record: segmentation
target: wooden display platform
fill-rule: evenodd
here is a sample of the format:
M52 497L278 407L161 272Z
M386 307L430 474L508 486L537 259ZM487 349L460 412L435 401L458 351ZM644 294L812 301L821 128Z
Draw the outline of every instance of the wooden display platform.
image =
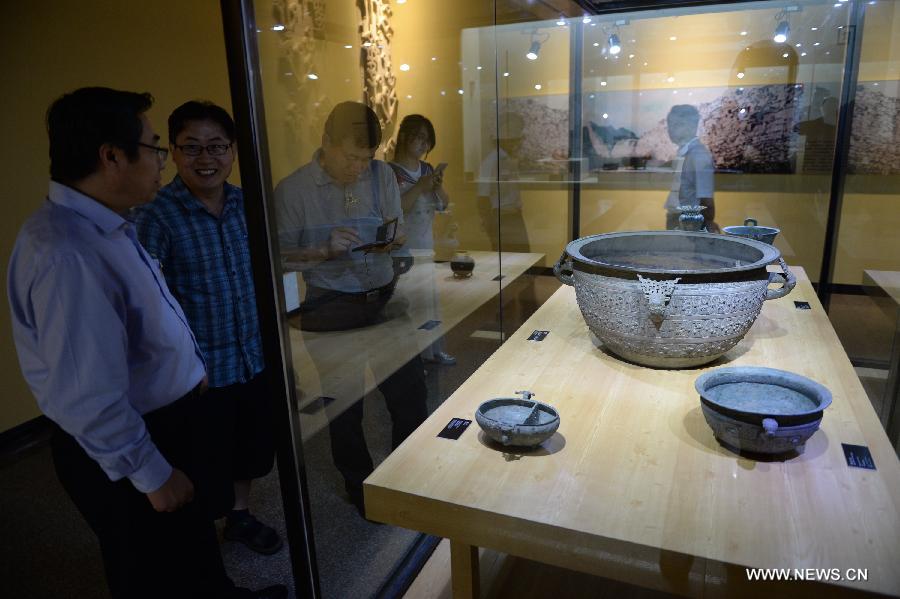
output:
M328 408L332 414L339 413L371 391L381 382L513 282L545 256L539 253L525 253L470 251L476 263L472 276L464 279L455 278L450 269L450 263L434 263L429 252L417 253L411 270L400 276L393 297L384 309L385 320L372 326L337 332L308 332L299 330L299 315L291 318L291 344L297 394L300 402L302 435L307 438L326 426L328 421L324 410L313 404L321 395L336 398ZM430 320L440 320L439 324L429 329L419 328ZM434 312L435 301L438 307L437 318ZM301 285L300 296L305 292Z
M562 287L413 434L377 468L364 485L368 518L450 539L454 597L478 596L477 546L662 591L697 597L754 597L767 594L798 596L846 595L855 591L900 595L900 464L842 347L803 270L797 269L798 287L785 298L768 302L748 335L724 357L708 367L682 370L655 370L627 363L600 350L579 313L572 288ZM784 461L758 461L739 456L719 446L705 422L693 384L698 374L722 365L764 365L793 371L818 381L832 390L834 400L803 454ZM562 414L559 432L535 451L509 453L488 443L475 422L455 441L436 436L452 417L471 419L479 402L527 388ZM777 584L749 581L745 567L805 569L836 569L841 576L866 568L867 579ZM878 470L848 467L841 443L868 446ZM533 330L551 331L543 342L526 341ZM796 309L794 301L808 301L811 310Z

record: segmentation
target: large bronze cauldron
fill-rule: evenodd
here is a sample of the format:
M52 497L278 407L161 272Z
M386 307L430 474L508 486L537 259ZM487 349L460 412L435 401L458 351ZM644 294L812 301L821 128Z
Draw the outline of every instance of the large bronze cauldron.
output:
M697 366L714 360L737 344L757 318L764 300L779 298L789 293L796 281L774 246L746 238L698 232L672 231L637 231L594 235L570 241L553 270L563 283L575 286L577 302L590 329L610 351L632 362L656 368L679 368ZM785 275L767 272L766 266L776 261L780 263ZM772 282L782 283L781 288L767 289Z

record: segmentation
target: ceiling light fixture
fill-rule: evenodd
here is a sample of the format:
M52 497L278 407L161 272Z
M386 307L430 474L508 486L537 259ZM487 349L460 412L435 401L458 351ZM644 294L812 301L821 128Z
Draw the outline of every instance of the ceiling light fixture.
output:
M542 33L539 29L536 28L530 32L521 32L530 36L531 42L528 50L525 55L527 59L533 61L538 59L539 53L543 43L547 42L551 35L547 32Z
M780 44L780 43L786 43L790 35L790 30L789 17L790 13L801 12L801 6L785 6L779 13L775 15L774 19L777 24L772 37L773 41Z
M614 33L609 36L608 41L609 54L613 55L618 55L621 51L621 45L620 40L617 34Z
M790 31L790 27L788 21L781 21L776 28L772 39L777 43L784 43L787 41Z

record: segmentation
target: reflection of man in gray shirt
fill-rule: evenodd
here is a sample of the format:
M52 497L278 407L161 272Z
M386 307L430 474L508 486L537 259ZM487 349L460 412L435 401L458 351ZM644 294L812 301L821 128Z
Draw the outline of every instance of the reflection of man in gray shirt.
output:
M670 191L664 206L667 214L666 229L679 229L679 215L678 206L692 206L701 205L706 208L702 213L706 221L706 229L711 232L719 232L719 226L715 223L714 186L714 161L709 151L699 140L697 133L700 115L696 108L690 105L677 105L672 107L667 117L667 127L670 139L679 146L676 158L674 162L675 174Z
M275 191L279 237L283 255L288 263L297 263L308 285L348 293L362 293L389 285L393 278L392 259L385 249L366 251L351 251L353 247L375 241L377 227L394 218L402 219L399 189L392 171L385 163L372 159L378 143L371 148L367 139L358 144L351 127L346 131L337 131L341 119L330 119L334 135L340 136L339 140L330 139L327 123L322 147L315 152L311 161L280 182ZM345 102L337 107L333 115L343 106L363 106ZM365 136L369 134L364 124L357 132Z
M301 307L300 328L306 331L332 331L353 329L378 323L384 308L393 293L396 280L390 253L392 243L353 252L356 247L375 242L377 227L392 219L402 219L400 192L393 170L386 163L372 159L381 142L381 127L374 112L362 103L346 102L336 105L326 121L321 146L311 161L277 184L275 195L281 254L286 265L301 271L308 288ZM329 369L331 354L353 341L352 337L323 335L307 346L319 374L323 397L331 400L327 404L332 457L345 482L345 488L352 503L364 515L362 482L374 469L362 429L365 369L374 357L366 347L357 347L352 360L347 360L337 374ZM424 367L416 348L408 354L412 357L378 384L392 418L391 437L394 449L427 417ZM341 382L352 381L350 387L360 393L347 393Z

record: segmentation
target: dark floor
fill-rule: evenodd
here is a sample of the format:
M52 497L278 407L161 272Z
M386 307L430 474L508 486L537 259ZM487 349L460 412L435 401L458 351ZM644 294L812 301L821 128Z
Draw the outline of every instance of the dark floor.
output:
M63 492L54 475L48 449L41 444L12 458L0 459L0 571L3 597L20 598L107 598L96 541ZM327 428L304 444L321 585L325 597L371 597L404 553L416 534L400 529L368 523L360 518L344 496L341 480L331 463ZM831 319L849 356L861 366L857 371L876 408L880 409L894 329L893 314L875 298L863 295L834 296L831 305ZM499 306L497 302L486 305L454 329L447 339L447 350L460 360L456 366L428 366L427 378L431 410L448 396L498 347L499 328L496 317ZM221 546L228 570L238 584L256 588L277 582L290 583L290 567L286 548L274 556L263 556L227 541ZM533 285L525 285L506 297L503 328L507 334L519 326L538 302L542 302L559 286L552 277L533 277ZM388 414L377 392L366 398L365 428L368 442L376 464L389 452ZM284 533L277 473L257 482L253 495L253 510Z

